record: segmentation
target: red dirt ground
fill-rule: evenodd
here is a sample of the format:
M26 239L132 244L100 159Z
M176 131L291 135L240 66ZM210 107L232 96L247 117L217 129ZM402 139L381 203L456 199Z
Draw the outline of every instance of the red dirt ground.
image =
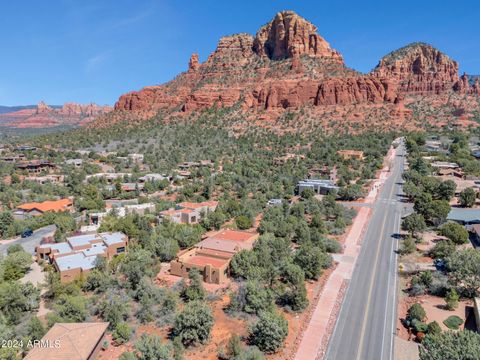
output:
M401 319L405 319L408 308L415 303L420 303L427 313L426 323L437 321L442 330L449 330L443 323L443 321L452 315L456 315L463 319L464 323L459 327L463 329L469 309L472 305L471 300L460 300L457 310L451 311L444 309L445 302L443 298L430 295L425 295L416 297L400 296L399 300L397 324L398 336L406 340L414 340L414 335L409 333L407 329L401 324Z

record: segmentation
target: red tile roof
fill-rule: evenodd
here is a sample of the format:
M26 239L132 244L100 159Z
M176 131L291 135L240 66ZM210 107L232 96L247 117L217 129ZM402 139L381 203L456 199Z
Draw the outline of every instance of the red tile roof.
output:
M69 209L67 208L73 205L72 200L68 199L63 199L55 201L46 201L39 203L35 202L22 204L16 208L27 211L30 211L35 209L41 212L53 211L54 212L65 211Z

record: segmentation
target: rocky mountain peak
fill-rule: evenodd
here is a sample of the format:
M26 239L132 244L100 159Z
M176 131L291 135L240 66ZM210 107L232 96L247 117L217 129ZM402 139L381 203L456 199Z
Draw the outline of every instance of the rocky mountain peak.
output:
M215 50L204 63L200 63L196 54L190 58L188 70L166 84L149 87L122 95L114 107L120 111L134 111L143 118L151 117L161 110L172 113L188 113L213 107L231 107L237 104L242 111L251 112L269 111L277 115L285 110L303 107L350 106L366 106L373 104L397 106L392 114L402 113L403 101L421 95L438 95L451 93L480 94L480 85L466 76L459 78L457 63L431 45L424 43L413 43L384 56L371 74L362 74L346 67L340 54L329 45L317 32L317 27L292 11L284 11L276 14L271 21L259 29L255 36L243 33L221 37Z
M189 71L197 71L199 66L199 57L197 53L195 53L191 55L189 62Z
M39 114L47 113L53 110L52 108L43 101L40 101L37 105L36 113Z
M250 59L254 54L252 50L254 38L249 34L243 33L239 33L241 34L236 34L222 37L219 41L216 50L209 56L208 63L217 62L221 60L226 58L233 59L237 61L241 61L246 59Z
M373 71L373 75L383 78L387 78L398 81L400 86L400 91L412 93L432 93L436 94L450 89L459 81L458 70L458 63L450 58L439 50L428 44L421 42L415 42L392 52L383 57L377 66Z
M253 47L255 52L262 57L267 57L273 60L291 58L295 55L306 55L314 57L324 57L331 58L343 63L341 55L335 50L331 48L328 42L317 33L317 27L308 21L292 11L284 11L276 14L272 21L261 28L256 34Z

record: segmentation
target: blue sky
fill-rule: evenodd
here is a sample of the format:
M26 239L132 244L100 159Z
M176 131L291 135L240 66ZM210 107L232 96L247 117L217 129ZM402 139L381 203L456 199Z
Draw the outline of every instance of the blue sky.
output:
M480 43L478 26L480 10L478 1L404 0L395 2L381 1L284 1L244 0L240 1L146 0L24 0L2 2L0 13L1 52L0 57L0 105L33 104L43 100L50 104L59 104L69 101L113 104L122 93L167 81L186 68L191 53L198 52L202 62L214 50L220 36L243 32L254 34L259 27L267 22L280 10L293 10L317 25L320 34L336 49L342 53L348 66L360 71L367 72L376 65L380 57L393 50L414 41L425 41L439 48L460 63L460 70L472 74L480 74Z

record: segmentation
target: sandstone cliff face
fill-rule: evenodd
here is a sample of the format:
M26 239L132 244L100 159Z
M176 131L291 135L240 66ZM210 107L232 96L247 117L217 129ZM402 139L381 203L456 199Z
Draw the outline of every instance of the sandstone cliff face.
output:
M480 82L478 78L472 79L465 73L464 73L454 85L453 88L455 91L461 94L476 95L480 95Z
M345 66L341 55L328 44L317 32L317 27L291 11L285 11L278 14L254 36L244 33L222 37L215 50L204 63L200 63L197 53L192 55L188 64L188 70L164 85L147 87L121 96L115 106L116 110L136 111L150 117L158 110L191 112L211 107L230 107L238 104L245 111L294 109L307 105L318 107L389 103L403 107L403 101L407 96L445 94L452 91L465 94L480 94L480 85L469 83L468 77L458 77L458 64L440 51L425 43L415 43L393 52L384 57L370 74L360 74Z
M243 59L247 60L253 57L253 42L254 40L252 36L248 34L243 33L234 35L222 37L219 42L215 51L209 57L206 63L226 58L226 57L235 59L239 60Z
M472 85L471 88L470 92L475 95L480 96L480 80L477 78Z
M286 80L274 82L267 85L259 85L252 91L248 93L245 100L245 104L247 108L273 109L280 108L297 108L303 105L308 104L316 106L347 105L365 103L394 102L396 99L395 91L392 92L388 84L371 77L366 76L362 77L342 78L333 78L320 81L308 80Z
M305 55L316 57L323 57L330 58L343 63L343 59L337 51L332 49L328 43L317 33L317 27L291 11L284 11L276 14L275 18L257 32L254 43L254 50L259 56L266 57L275 60L293 57L295 54L300 56Z
M398 82L398 90L405 93L424 94L438 94L452 89L459 79L458 74L458 63L452 60L440 51L425 43L414 43L393 52L382 58L377 66L372 73L375 77L391 79Z
M159 86L149 86L151 87L146 87L139 91L134 91L121 96L115 105L114 110L153 111L177 106L185 98L175 95L171 95L167 93L166 88Z
M69 103L65 103L59 111L58 109L58 113L62 115L71 116L96 116L101 114L106 113L112 110L112 108L108 106L101 106L93 103L87 104Z

